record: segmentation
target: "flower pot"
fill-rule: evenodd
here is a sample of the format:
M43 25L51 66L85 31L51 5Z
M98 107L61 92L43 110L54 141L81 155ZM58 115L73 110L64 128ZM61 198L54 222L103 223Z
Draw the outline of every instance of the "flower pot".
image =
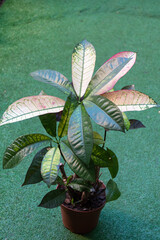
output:
M66 205L62 204L61 206L61 210L62 218L64 226L72 232L75 233L79 234L83 234L87 233L91 231L97 226L101 210L102 210L105 205L105 202L103 202L101 206L93 209L91 210L79 210L72 208L71 208ZM102 187L104 190L105 186L102 182Z
M63 204L61 206L61 210L62 218L64 226L72 232L75 233L79 234L83 234L87 233L91 231L97 226L99 218L100 213L102 209L105 205L105 203L103 203L103 205L98 208L91 210L85 211L81 211L69 208Z

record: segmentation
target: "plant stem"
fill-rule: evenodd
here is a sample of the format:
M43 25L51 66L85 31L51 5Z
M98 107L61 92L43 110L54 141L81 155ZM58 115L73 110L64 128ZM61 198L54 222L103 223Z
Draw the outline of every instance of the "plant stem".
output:
M104 148L106 139L106 135L107 131L105 129L104 136L104 142L102 147Z

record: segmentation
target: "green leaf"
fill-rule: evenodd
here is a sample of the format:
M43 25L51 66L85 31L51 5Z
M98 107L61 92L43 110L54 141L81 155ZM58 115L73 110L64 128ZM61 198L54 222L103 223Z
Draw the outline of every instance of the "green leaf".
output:
M95 131L93 131L93 143L97 145L103 144L104 142L104 141L100 134Z
M58 127L58 135L59 137L63 137L63 136L67 135L69 122L71 116L73 112L77 106L78 105L77 100L73 94L71 93L68 97L66 102L64 108L61 118L61 120Z
M66 94L70 94L70 92L74 93L74 91L71 83L65 76L60 73L56 71L50 70L39 70L32 73L31 74L31 75L34 79L51 85L57 88Z
M147 95L143 93L133 90L120 90L118 91L111 92L103 94L102 95L102 96L108 99L118 106L118 107L122 112L129 111L140 111L148 109L153 107L157 107L158 106L154 100Z
M70 146L68 142L66 141L62 141L60 144L61 149L64 159L68 164L72 171L77 174L80 178L82 178L87 181L95 182L95 170L93 162L91 160L89 166L87 166L75 155Z
M68 184L68 186L72 188L77 191L81 192L86 191L86 192L90 192L91 188L92 190L92 185L88 183L83 179L79 178L75 179Z
M54 190L53 190L46 194L39 205L39 207L49 208L49 209L58 207L59 206L64 202L66 194L65 191L66 190L56 189Z
M27 172L24 183L23 182L22 186L30 184L34 184L39 182L43 180L43 177L42 179L40 168L41 170L41 163L45 154L50 150L50 147L46 147L42 149L34 156L34 157L32 162Z
M3 161L3 168L6 169L12 168L19 164L25 156L29 155L31 153L36 149L44 144L48 143L53 140L49 137L45 135L41 134L28 134L30 135L25 135L17 138L10 146L8 146L4 154Z
M54 113L50 113L52 114L47 114L39 116L41 122L43 126L48 134L54 137L56 136L56 114Z
M108 167L109 170L112 177L113 178L115 178L117 175L119 168L118 160L115 154L114 153L114 152L107 148L107 153L108 153L110 157L109 156L110 160L111 162L112 160L112 166Z
M7 110L4 113L0 122L0 125L2 125L15 122L20 121L31 118L49 113L59 112L63 110L63 107L65 103L64 100L61 99L56 97L45 95L41 95L37 96L33 96L27 97L20 99L9 106Z
M122 112L124 123L124 125L127 131L129 130L130 126L130 122L127 116L124 112Z
M68 129L68 139L71 146L73 150L77 157L81 159L84 163L88 165L90 161L90 157L92 152L93 142L93 138L92 125L89 117L83 105L81 103L74 111L70 118Z
M92 44L85 40L84 40L75 46L72 56L72 79L73 85L78 97L81 98L84 94L91 79L94 69L95 65L96 55L95 50Z
M95 95L96 93L99 94L103 93L112 89L120 77L122 77L125 73L126 75L126 69L123 73L123 69L125 69L125 66L130 64L128 63L133 59L130 57L118 57L116 58L112 58L102 65L95 74L90 83L87 89L85 96L86 97L89 95Z
M83 101L86 110L91 118L99 125L105 128L105 129L112 130L124 131L124 123L122 114L118 107L113 103L109 100L101 96L92 96Z
M111 178L107 184L105 192L106 190L106 202L117 200L120 196L121 194L118 188L116 183L112 180L111 181Z
M49 188L52 184L56 179L58 174L60 162L60 158L61 156L58 146L57 148L53 147L47 152L42 161L41 168L41 173L43 180L47 185Z
M129 130L133 129L144 128L145 128L145 127L141 121L133 119L129 119L130 123L130 127Z
M113 167L113 162L108 151L107 151L101 147L97 145L95 145L94 144L92 153L91 158L94 163L95 166L104 167Z

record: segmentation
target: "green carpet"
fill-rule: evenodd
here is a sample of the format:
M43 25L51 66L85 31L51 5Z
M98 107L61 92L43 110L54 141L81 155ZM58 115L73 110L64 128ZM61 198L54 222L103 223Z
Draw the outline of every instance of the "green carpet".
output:
M160 82L159 78L160 70L159 49L160 41L160 1L154 0L127 0L83 0L79 1L73 0L6 0L0 9L0 117L11 103L24 96L37 95L43 89L47 94L63 97L61 93L50 86L33 80L28 74L39 69L52 69L60 72L71 80L71 54L76 43L86 39L94 45L97 53L96 70L110 57L120 51L137 51L137 60L134 66L116 85L115 89L121 89L124 85L135 84L136 89L145 93L154 98L154 100L160 103ZM71 240L80 239L113 240L160 240L160 127L160 120L159 109L152 109L141 112L129 113L129 117L141 120L147 129L139 129L135 131L130 131L125 134L117 132L108 132L108 147L116 153L119 159L120 169L116 181L123 195L118 200L107 204L102 212L98 226L93 232L84 236L73 234L63 227L61 220L60 208L49 210L36 207L48 190L44 184L40 184L21 188L26 171L32 159L33 155L25 159L20 165L13 169L4 171L0 167L0 240ZM0 151L1 160L6 147L18 136L29 133L45 133L41 126L38 118L0 127L1 146ZM102 175L102 179L107 182L110 174L105 170Z

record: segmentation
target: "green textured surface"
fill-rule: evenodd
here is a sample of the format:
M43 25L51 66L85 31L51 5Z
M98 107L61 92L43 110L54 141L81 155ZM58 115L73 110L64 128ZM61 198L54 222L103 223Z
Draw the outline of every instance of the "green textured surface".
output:
M156 0L135 0L131 1L125 0L90 0L86 1L62 0L7 0L0 9L0 116L5 111L9 104L22 97L32 95L37 95L42 89L48 94L62 97L61 93L50 86L33 80L28 74L39 69L52 69L60 72L71 80L71 54L75 44L85 39L91 42L95 48L97 53L96 70L100 67L106 60L116 53L122 51L134 51L138 53L136 64L116 85L116 90L126 85L135 84L136 89L150 95L156 101L160 103L160 96L159 92L160 84L159 76L160 70L159 66L160 14L160 1ZM160 116L157 108L141 112L131 113L127 116L141 120L147 128L129 132L125 134L117 132L108 132L108 147L116 153L119 159L120 169L116 181L122 193L121 198L114 202L108 203L102 212L98 226L92 233L84 236L72 234L62 226L60 208L52 210L37 208L42 198L48 191L47 186L41 183L33 186L20 187L24 180L25 174L33 156L25 159L19 166L14 169L3 171L1 166L0 205L0 239L7 240L51 240L94 239L99 240L103 239L108 240L156 240L160 239L160 154L159 150L160 140ZM6 125L0 128L1 145L0 152L0 162L5 149L14 139L23 134L39 132L45 134L37 117L32 120L28 120L10 125ZM102 179L107 182L109 178L109 172L103 171Z

